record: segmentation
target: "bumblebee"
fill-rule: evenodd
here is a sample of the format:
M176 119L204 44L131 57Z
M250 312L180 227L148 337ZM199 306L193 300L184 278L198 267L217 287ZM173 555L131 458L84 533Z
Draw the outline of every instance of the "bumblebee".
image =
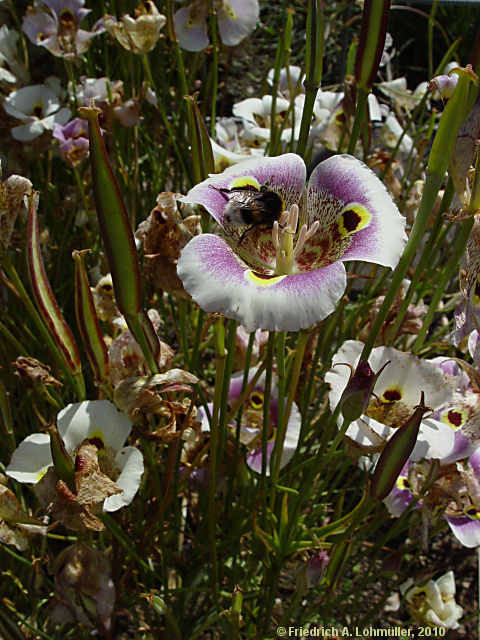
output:
M230 189L213 187L223 195L227 202L224 212L224 218L227 223L233 226L247 226L239 238L238 246L242 243L248 233L257 227L266 230L273 228L274 221L278 221L284 209L283 199L275 192L269 189L267 185L258 185L257 181L250 180L242 184L236 184L244 181L236 181Z

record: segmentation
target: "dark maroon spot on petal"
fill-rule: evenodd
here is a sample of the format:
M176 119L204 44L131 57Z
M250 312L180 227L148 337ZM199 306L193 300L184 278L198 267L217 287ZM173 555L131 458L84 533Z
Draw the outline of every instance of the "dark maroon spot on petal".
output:
M335 120L337 124L342 125L346 122L346 118L344 112L342 112L344 111L340 112L335 116Z
M73 25L74 23L74 17L73 13L69 10L68 9L64 9L64 10L60 12L59 17L61 22L65 25Z
M36 105L33 110L33 115L38 118L42 118L43 116L43 109L41 105Z
M273 274L266 275L268 274L262 274L258 272L254 271L252 271L252 274L256 277L260 279L264 279L267 280L276 278L279 277Z
M447 415L448 417L449 422L457 427L461 426L462 420L462 414L459 412L455 410L450 410Z
M396 389L387 389L383 394L383 398L388 402L395 402L401 399L401 393Z
M358 213L353 210L348 210L343 212L342 216L343 220L343 224L346 230L349 232L355 231L361 222L361 217Z
M250 403L253 409L259 409L263 407L263 403L264 397L262 393L258 391L253 391L250 395Z
M102 449L104 448L104 444L100 437L93 437L88 439L90 443L94 445L97 449Z

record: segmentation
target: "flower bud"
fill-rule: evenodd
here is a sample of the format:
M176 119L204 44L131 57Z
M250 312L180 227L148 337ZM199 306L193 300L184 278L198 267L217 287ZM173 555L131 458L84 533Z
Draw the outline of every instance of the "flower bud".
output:
M340 402L342 414L345 420L352 422L358 419L366 410L376 382L383 370L391 361L386 362L377 373L374 373L367 361L360 360L355 371L352 370L352 375L342 395Z

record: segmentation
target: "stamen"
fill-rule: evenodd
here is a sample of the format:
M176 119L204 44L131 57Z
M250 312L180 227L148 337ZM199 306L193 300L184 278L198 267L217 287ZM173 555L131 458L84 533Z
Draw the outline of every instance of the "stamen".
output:
M308 231L307 229L307 225L303 224L300 230L295 247L293 253L294 258L298 257L302 250L306 240Z
M280 246L279 235L279 225L278 221L275 221L273 225L272 232L272 242L274 246L275 250L278 250Z

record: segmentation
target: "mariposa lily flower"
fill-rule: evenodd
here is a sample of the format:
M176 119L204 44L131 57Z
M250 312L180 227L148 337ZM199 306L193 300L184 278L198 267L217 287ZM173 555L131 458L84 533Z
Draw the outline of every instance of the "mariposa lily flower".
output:
M477 448L467 459L451 464L444 464L440 459L440 465L436 470L435 481L431 484L432 478L431 465L429 461L407 463L397 479L395 486L384 502L391 515L399 517L412 502L416 500L415 508L424 510L428 519L438 512L442 513L453 534L463 546L471 548L480 546L480 449ZM430 484L425 494L425 488Z
M202 204L220 226L222 235L202 234L192 239L180 255L177 270L186 290L205 311L221 313L240 322L249 332L257 329L285 331L306 328L332 313L346 288L346 274L343 260L365 260L393 268L397 263L405 243L404 220L383 185L370 169L352 156L340 155L329 158L317 165L306 185L306 168L303 160L294 153L280 156L247 160L210 177L196 186L183 198L184 202ZM247 208L241 206L247 196Z
M405 423L419 403L421 390L425 395L425 404L434 411L439 410L453 399L455 389L452 381L451 385L439 367L434 364L389 347L378 347L373 349L368 360L371 369L376 372L389 362L376 381L366 411L359 419L352 422L346 432L346 436L361 449L369 453L375 453L383 449L386 441ZM411 455L411 460L419 460L423 458L444 458L453 454L455 446L454 430L446 423L427 414L422 420L416 445ZM346 341L334 356L331 369L324 378L331 387L329 396L330 406L333 411L339 403L350 376L350 365L356 369L364 345L358 341ZM339 426L344 422L341 416Z
M264 409L265 374L262 374L246 399L243 405L242 418L240 430L240 442L247 447L246 462L248 467L259 474L262 470L262 436ZM292 459L298 444L301 424L301 416L297 406L293 403L287 426L280 462L281 469ZM266 459L266 474L270 474L270 461L276 438L278 422L278 409L279 405L278 392L274 377L270 394L270 427L271 431L267 436ZM228 398L229 402L232 406L242 396L243 372L231 376ZM204 409L200 407L199 414L202 424L202 431L209 431L209 422ZM252 380L258 370L257 366L249 369L248 381ZM231 430L235 434L236 425L232 423ZM208 405L210 411L212 406Z
M131 431L132 424L126 416L117 410L113 404L106 400L97 400L71 404L60 411L57 417L57 427L68 454L73 455L86 440L95 444L99 452L98 457L101 470L114 481L121 492L106 498L103 504L103 511L115 511L129 504L137 493L144 470L142 453L134 446L123 446ZM24 439L13 454L11 461L6 470L6 474L20 482L37 484L53 464L49 435L45 433L35 433Z
M50 86L43 84L25 87L10 93L3 102L3 107L8 114L21 121L23 124L13 127L11 131L14 138L21 141L28 142L38 137L45 131L52 131L56 124L64 125L70 119L71 113L70 109L66 107L61 107L61 101L57 92Z
M79 27L80 23L91 10L84 8L84 0L35 0L34 5L28 8L21 27L31 41L36 45L45 47L55 56L70 59L80 55L87 51L91 38L103 32L104 28L101 21L96 22L91 32Z
M219 33L222 42L228 46L236 46L253 31L258 21L259 15L259 7L258 0L214 0L214 5L216 12ZM207 30L208 4L207 0L195 0L189 4L179 9L174 15L175 31L181 47L188 51L201 51L210 44Z
M400 589L406 600L411 614L419 623L431 625L435 628L454 629L459 628L459 621L463 614L463 609L455 602L455 579L453 571L449 571L436 580L431 580L419 586L414 585L413 580L409 579L405 584L401 585Z

